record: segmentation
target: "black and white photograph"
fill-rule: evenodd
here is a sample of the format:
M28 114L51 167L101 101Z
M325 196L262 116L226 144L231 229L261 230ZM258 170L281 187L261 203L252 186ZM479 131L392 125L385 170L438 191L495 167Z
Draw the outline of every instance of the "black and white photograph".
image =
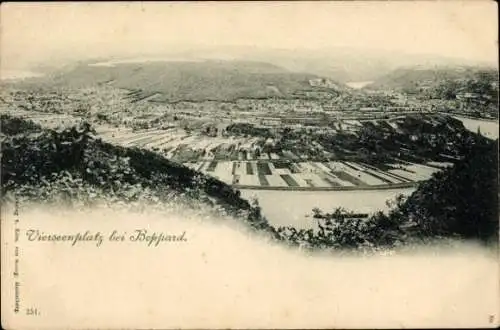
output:
M436 328L499 327L500 321L498 150L499 87L497 2L463 1L76 2L5 2L0 7L0 77L2 329L105 329Z

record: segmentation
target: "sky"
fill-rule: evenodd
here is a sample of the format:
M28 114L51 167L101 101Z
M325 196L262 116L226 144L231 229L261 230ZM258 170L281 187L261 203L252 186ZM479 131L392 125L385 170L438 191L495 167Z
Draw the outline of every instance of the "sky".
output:
M5 3L1 6L0 26L1 68L19 68L34 63L50 60L83 58L91 56L125 56L130 54L168 51L186 48L195 49L199 47L224 45L268 47L286 49L318 49L334 47L343 47L401 52L413 54L430 54L496 63L498 57L497 10L495 1L470 0L466 1L416 1L288 2L227 2L223 3L207 2L194 3L182 2L160 3L151 2L109 3Z

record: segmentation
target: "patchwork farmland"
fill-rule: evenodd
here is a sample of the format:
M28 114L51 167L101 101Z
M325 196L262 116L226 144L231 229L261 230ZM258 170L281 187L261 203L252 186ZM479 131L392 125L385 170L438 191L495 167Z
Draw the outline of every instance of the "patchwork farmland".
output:
M423 164L404 162L397 164L386 164L381 168L364 163L344 161L311 161L305 160L286 149L281 153L259 154L250 150L258 143L258 138L218 137L209 138L199 135L190 135L179 129L131 131L123 128L119 130L101 129L99 133L103 138L115 143L131 147L136 146L150 149L162 153L168 158L181 163L193 169L210 175L236 187L244 189L293 190L348 190L414 187L418 182L429 179L432 174L451 164L431 162Z
M414 187L418 182L429 179L432 174L452 163L429 162L425 164L419 164L403 161L378 167L364 163L348 161L312 161L287 149L277 153L263 153L259 147L267 140L257 137L248 137L222 136L210 137L200 134L190 134L178 127L136 130L124 127L114 127L107 125L95 125L98 135L108 142L129 147L141 147L155 151L174 161L181 163L195 170L200 171L241 189L290 190L364 190ZM68 115L38 114L31 112L21 114L18 110L16 114L43 124L62 125L75 123L76 118Z
M392 188L403 188L415 186L418 182L426 180L435 172L439 171L439 168L418 164L401 164L387 171L375 168L365 164L339 161L335 162L294 162L289 160L281 161L265 161L261 160L231 161L202 160L198 162L184 164L189 167L201 171L242 189L296 190L362 190Z

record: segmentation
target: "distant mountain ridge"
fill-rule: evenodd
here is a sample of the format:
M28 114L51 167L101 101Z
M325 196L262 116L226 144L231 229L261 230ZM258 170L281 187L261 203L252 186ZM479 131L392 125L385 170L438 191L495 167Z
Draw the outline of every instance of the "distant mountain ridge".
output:
M438 85L444 81L453 80L478 79L482 76L490 80L498 80L498 71L492 68L465 66L413 66L411 67L402 67L394 70L376 80L371 84L365 87L365 89L376 89L399 90L404 90L417 92L420 87L433 87Z
M269 63L257 61L239 61L205 60L203 61L157 61L135 62L131 61L89 62L83 62L36 81L34 83L80 87L105 83L120 88L135 90L142 90L151 94L158 93L162 94L162 98L172 101L187 100L199 101L206 100L232 100L240 98L294 97L297 92L314 89L310 82L323 78L315 74L291 72L279 66ZM329 84L327 88L335 89L344 87L328 80Z
M204 100L229 101L240 98L290 98L313 89L325 88L342 93L350 90L345 84L357 84L361 82L374 81L364 89L410 90L423 83L434 83L446 79L459 79L470 77L481 70L497 74L498 69L484 64L468 62L464 60L428 55L406 54L367 50L338 48L314 50L300 49L296 50L247 47L221 47L196 50L176 50L145 55L129 55L119 58L102 57L98 59L87 59L74 63L62 62L56 74L49 75L51 79L36 79L41 83L79 87L84 85L108 83L119 88L134 90L143 90L145 95L162 94L162 100L175 101L200 101ZM311 81L321 81L332 81L321 85L311 86ZM51 71L48 66L43 71Z
M70 54L64 56L45 58L39 58L37 63L32 63L27 67L17 69L46 73L58 68L83 61L95 60L97 56L103 61L108 61L111 56L133 58L144 57L176 59L182 61L201 61L210 60L267 62L286 69L292 72L313 74L332 79L340 83L377 80L395 69L417 65L436 66L444 66L448 65L457 66L463 65L476 66L489 66L498 71L497 59L485 63L461 58L452 58L444 56L429 54L415 54L398 51L347 47L328 47L316 49L299 48L295 49L282 49L270 47L223 45L215 46L179 46L167 49L146 52L142 50L129 50L125 53L100 55L90 53L83 57Z

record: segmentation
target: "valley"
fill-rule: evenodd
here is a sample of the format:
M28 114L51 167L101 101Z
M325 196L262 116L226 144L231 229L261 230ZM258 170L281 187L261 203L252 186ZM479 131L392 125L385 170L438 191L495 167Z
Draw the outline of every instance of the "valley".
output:
M421 99L397 90L377 90L377 82L341 83L311 75L291 75L277 66L250 62L219 62L187 61L176 67L175 61L159 62L116 61L81 65L67 72L43 78L25 79L2 90L1 106L2 114L28 119L50 128L70 127L81 121L90 122L99 138L114 145L149 150L193 170L213 177L239 190L248 198L256 197L265 214L273 224L292 224L298 228L316 227L316 222L309 219L313 208L330 209L340 207L367 214L388 210L386 203L400 194L408 196L423 182L460 160L471 136L479 131L487 138L497 139L498 121L474 117L472 112L449 111L450 101L440 106L433 100ZM176 93L176 98L171 98L171 87L181 73L197 81L196 86L216 76L222 79L225 96L220 99L203 97L203 88L196 88L197 96L192 99L178 98L191 91ZM227 74L242 81L251 76L261 82L251 85L245 84L243 94L234 93L234 81L223 78ZM161 79L166 76L174 80L168 85ZM264 91L272 91L275 95L260 95ZM159 75L153 70L168 70ZM276 75L282 75L276 85Z

